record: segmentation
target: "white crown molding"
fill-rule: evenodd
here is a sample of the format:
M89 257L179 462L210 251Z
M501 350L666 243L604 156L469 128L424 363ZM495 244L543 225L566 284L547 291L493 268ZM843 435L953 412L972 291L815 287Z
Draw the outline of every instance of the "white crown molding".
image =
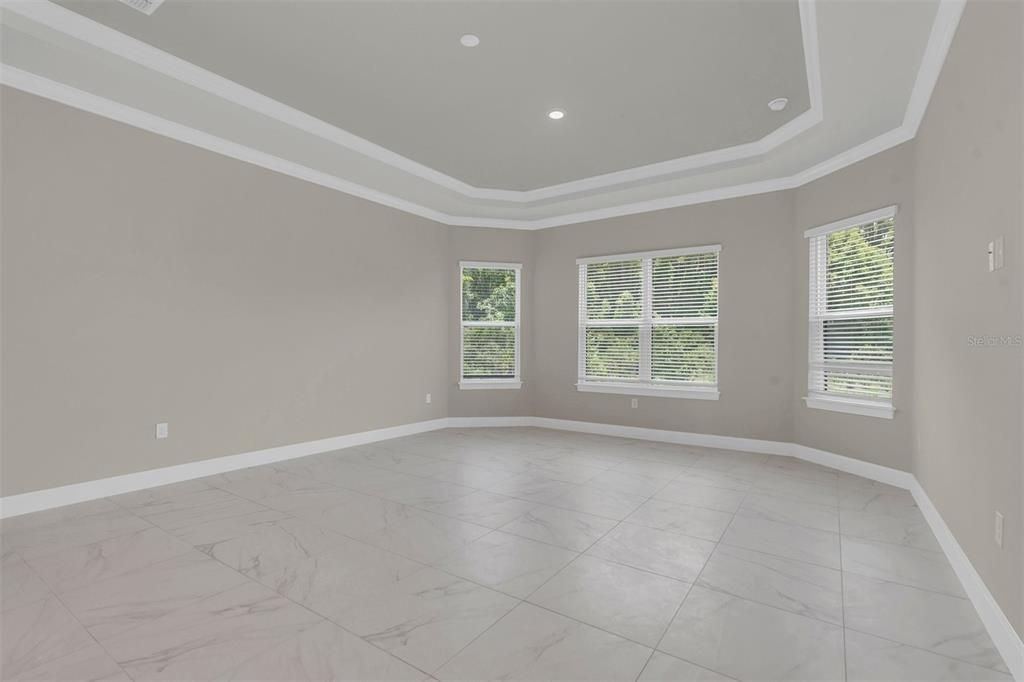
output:
M0 6L25 18L206 92L397 168L461 194L473 190L471 186L344 130L157 48L47 0L0 0Z
M492 228L537 230L796 188L912 139L922 119L967 0L941 0L929 37L905 116L900 126L792 175L635 202L541 218L519 219L450 214L307 167L68 86L16 68L0 64L0 83L199 147L447 225ZM108 31L112 30L45 0L0 0L0 5L34 19L33 13L49 14L55 7L62 22L87 22ZM813 17L813 1L801 0L801 21L810 21ZM143 50L156 49L113 30L129 45L137 44ZM820 81L815 59L809 67L810 82ZM813 46L804 50L817 54L817 32L804 31L804 36L813 35ZM171 59L217 79L221 78L166 54ZM820 84L811 90L812 104L821 97ZM232 83L257 98L264 97ZM277 106L288 108L265 97Z
M538 427L635 439L794 457L910 491L953 568L989 634L1015 679L1024 681L1024 645L1006 616L918 481L911 473L793 443L726 436L537 417L447 417L211 459L0 498L0 519L158 486L409 435L448 428L513 427Z
M925 53L914 84L903 121L903 127L912 139L915 136L926 112L932 93L937 82L966 4L966 0L941 0L933 23Z
M657 178L682 172L762 156L823 121L818 40L815 0L799 0L798 4L810 108L757 141L531 190L511 190L477 187L429 167L283 103L47 0L0 0L0 6L35 22L233 103L353 151L468 198L525 204Z
M5 64L0 64L0 84L5 85L91 113L261 167L438 222L450 224L451 216L420 205L257 150L157 116Z

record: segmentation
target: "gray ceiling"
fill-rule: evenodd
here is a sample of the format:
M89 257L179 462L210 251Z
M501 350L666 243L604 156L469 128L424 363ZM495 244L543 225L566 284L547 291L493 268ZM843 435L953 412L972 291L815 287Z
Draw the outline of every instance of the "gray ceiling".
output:
M113 0L60 0L66 7L476 187L528 190L757 140L809 108L798 8L796 0L652 2L525 2L269 1L167 0L150 18ZM791 101L783 113L769 112L766 102L782 95ZM462 48L458 38L466 32L481 36L480 47ZM565 120L550 122L545 113L554 107L566 110Z

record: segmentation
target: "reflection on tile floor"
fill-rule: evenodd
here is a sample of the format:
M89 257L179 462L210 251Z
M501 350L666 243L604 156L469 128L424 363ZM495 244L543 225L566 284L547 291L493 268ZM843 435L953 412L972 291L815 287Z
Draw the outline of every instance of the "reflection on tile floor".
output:
M615 680L1011 680L1004 664L908 492L793 459L529 428L441 430L8 519L1 524L0 673L4 680L298 679L476 680L480 679Z

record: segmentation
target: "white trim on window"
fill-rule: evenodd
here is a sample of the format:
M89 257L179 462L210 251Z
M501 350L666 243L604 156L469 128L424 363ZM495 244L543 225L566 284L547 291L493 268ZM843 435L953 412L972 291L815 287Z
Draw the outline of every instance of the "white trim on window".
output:
M684 255L688 255L721 251L721 245L706 245L700 246L661 250L602 256L579 258L575 261L579 266L591 263L597 263L669 257Z
M829 263L830 234L896 219L897 206L893 205L836 221L804 231L809 243L808 392L804 400L808 408L827 410L890 419L895 415L892 403L893 351L893 321L894 317L892 282L882 271L859 272L856 277L837 284L829 284ZM862 254L846 264L869 263ZM862 287L875 286L874 293L863 293ZM878 294L889 287L888 295L883 295L879 306ZM888 319L888 326L877 326ZM831 350L831 357L827 356L826 346ZM830 387L830 381L840 385Z
M460 261L459 266L460 355L459 362L459 390L508 389L520 389L522 385L521 360L521 318L522 314L521 297L522 264L516 263L473 261ZM513 270L515 274L515 321L468 321L464 319L462 273L467 268L484 269ZM467 327L514 328L514 377L487 377L477 378L464 376L465 331Z
M895 218L898 206L893 205L847 218L806 230L804 236L808 238L818 236L845 229L874 222L888 218Z
M893 418L895 410L891 404L872 401L865 401L817 395L812 395L803 398L808 408L826 410L889 419Z
M625 383L604 383L592 381L578 382L575 387L581 392L608 393L614 394L689 399L710 400L718 400L720 395L716 387L690 386L658 386L643 384L632 385Z
M502 389L520 389L522 386L522 381L513 379L508 380L494 379L461 379L459 383L460 390Z
M714 282L718 279L720 245L712 245L581 258L577 259L578 277L578 326L577 391L586 392L709 400L718 400L718 333L719 303L716 299L714 316L663 318L654 315L654 260L661 258L716 253L714 261ZM696 327L710 327L713 335L714 353L713 363L714 383L704 383L658 379L652 377L654 336L654 329L665 326ZM588 266L594 264L624 262L629 261L640 262L640 283L633 293L640 296L639 317L624 317L620 319L591 319L587 313L587 280ZM603 376L587 376L587 332L596 328L611 329L635 329L637 336L636 378L615 378ZM637 287L634 279L629 289Z

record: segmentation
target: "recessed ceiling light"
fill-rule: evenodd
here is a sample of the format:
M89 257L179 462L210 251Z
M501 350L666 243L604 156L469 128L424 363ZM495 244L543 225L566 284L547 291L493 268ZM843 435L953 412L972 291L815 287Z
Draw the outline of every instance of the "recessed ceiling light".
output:
M480 41L479 37L473 34L466 34L460 37L460 43L465 47L475 47L479 45Z
M553 120L558 120L562 119L565 115L564 111L558 110L553 110L548 113L548 117Z
M770 110L777 112L784 110L788 103L788 99L784 97L780 97L772 100L767 104Z

